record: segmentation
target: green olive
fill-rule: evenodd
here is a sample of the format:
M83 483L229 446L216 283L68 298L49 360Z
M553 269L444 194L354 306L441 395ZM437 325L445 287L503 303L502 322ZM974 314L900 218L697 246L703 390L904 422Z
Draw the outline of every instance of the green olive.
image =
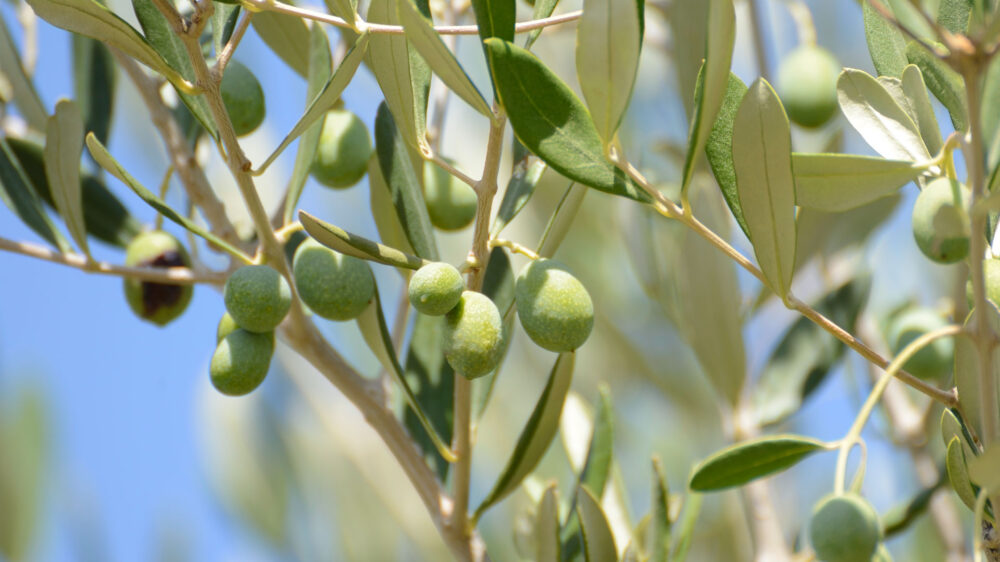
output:
M124 282L124 289L128 305L138 317L158 325L164 326L182 314L190 303L193 293L193 286L189 284L169 284L126 278ZM158 268L177 267L188 267L192 264L185 249L175 237L164 231L149 231L138 234L127 246L125 265L131 267L154 267Z
M274 269L265 265L248 265L236 270L226 282L223 293L226 309L239 327L252 332L263 333L273 331L281 322L291 307L291 290L286 280Z
M328 187L340 189L355 185L365 175L372 150L370 137L367 128L357 115L345 109L335 109L328 112L325 116L315 157L310 170L313 178L319 183Z
M254 131L264 121L266 110L264 94L260 84L249 68L237 61L232 60L228 63L225 69L221 83L221 93L224 104L237 136L244 136Z
M433 262L422 267L410 278L408 288L409 301L417 311L427 315L438 316L445 314L457 304L463 293L465 286L460 273L457 269L449 264L438 262Z
M502 321L496 305L486 296L478 292L464 291L457 305L445 315L444 351L446 359L453 369L468 379L484 376L494 370L499 364L503 350L503 338Z
M463 229L472 223L475 217L477 209L477 196L475 192L469 185L448 173L447 171L427 160L424 165L423 173L425 202L427 206L430 219L433 225L441 230L450 231Z
M213 386L224 394L232 396L246 395L258 387L266 378L274 348L273 333L255 333L240 329L236 329L224 337L219 343L210 362L210 375Z
M217 326L216 335L216 342L217 344L228 335L239 328L235 321L227 311L221 318Z
M913 209L912 224L915 241L924 255L935 262L947 264L960 261L968 255L970 227L966 211L971 199L971 193L965 186L954 180L946 178L936 178L926 185L917 198Z
M777 91L788 116L794 122L804 127L818 127L826 123L838 110L837 81L842 68L832 53L821 47L814 45L803 45L790 52L780 63L776 83Z
M810 523L810 540L818 559L824 562L868 562L876 552L881 539L881 530L877 513L867 500L854 493L847 493L842 495L828 496L816 504Z
M300 244L296 252L293 264L293 272L300 298L316 314L326 319L341 321L353 319L359 316L372 300L375 290L374 279L369 265L363 260L337 252L322 245L310 238Z
M920 336L948 325L946 321L932 310L924 308L913 308L899 313L891 319L888 331L888 341L895 356ZM922 348L903 365L905 370L918 377L927 379L941 378L951 372L954 359L954 343L952 338L939 338Z
M515 300L519 319L526 333L538 345L548 350L559 352L572 351L584 343L592 331L594 319L593 303L586 289L560 262L549 259L539 259L531 262L518 274L515 287Z

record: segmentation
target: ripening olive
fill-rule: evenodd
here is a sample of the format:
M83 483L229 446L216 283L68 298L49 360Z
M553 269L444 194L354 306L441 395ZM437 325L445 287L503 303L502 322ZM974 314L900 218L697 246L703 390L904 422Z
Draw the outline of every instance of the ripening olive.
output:
M237 61L232 60L228 63L225 69L221 83L221 94L225 107L237 136L244 136L254 131L264 121L266 110L264 94L260 84L249 68Z
M531 262L518 274L515 287L515 300L519 319L524 330L536 344L550 351L562 352L574 350L585 342L593 328L594 312L592 300L583 285L560 262L549 259L540 259Z
M446 359L453 369L468 379L472 379L488 374L499 365L503 349L503 333L501 316L495 304L482 293L465 291L456 305L445 316L444 350Z
M434 262L423 266L410 278L408 288L409 301L417 311L427 315L438 316L445 314L455 306L461 297L465 287L460 272L448 263Z
M842 68L834 56L827 49L814 45L803 45L790 52L780 63L776 85L780 98L789 118L796 123L805 127L819 127L828 121L838 110L837 81Z
M810 540L818 559L824 562L868 562L875 553L881 539L881 530L877 514L868 501L856 493L847 493L841 495L825 497L815 506L810 524Z
M213 386L225 395L240 396L250 393L262 383L267 374L274 347L273 333L254 333L239 328L226 335L219 343L210 362L210 375Z
M369 265L363 260L333 250L322 245L310 238L300 244L296 252L293 264L293 272L300 298L314 313L326 319L341 321L353 319L359 316L373 299L375 288L374 279Z
M946 321L933 311L925 308L913 308L899 313L891 319L888 331L888 342L895 356L920 336L948 325ZM954 341L950 338L938 338L920 350L902 366L905 370L920 378L940 378L951 372L954 359Z
M931 260L941 263L954 263L965 258L968 254L970 228L966 210L970 204L971 193L965 186L954 180L947 178L936 178L927 184L917 198L913 209L912 224L915 241L922 252Z
M424 165L423 174L425 200L431 222L437 228L447 231L459 230L468 226L475 218L477 207L477 196L474 190L469 185L448 173L447 171L427 160Z
M226 282L223 293L226 309L239 327L252 332L262 333L273 331L281 322L291 307L291 290L286 280L274 269L265 265L248 265L237 269Z
M190 303L193 293L193 285L161 283L128 278L124 279L124 289L127 301L130 307L137 316L158 325L163 326L181 315ZM149 231L138 234L129 244L126 252L125 265L132 267L189 267L191 262L186 250L175 237L164 231Z
M372 149L370 137L367 128L357 115L345 109L335 109L328 112L324 118L318 146L310 171L313 178L319 183L328 187L340 189L355 185L365 175Z

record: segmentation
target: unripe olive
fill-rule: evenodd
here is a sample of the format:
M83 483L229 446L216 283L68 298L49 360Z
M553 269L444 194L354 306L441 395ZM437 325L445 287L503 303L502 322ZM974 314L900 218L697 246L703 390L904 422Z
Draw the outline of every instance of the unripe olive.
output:
M374 279L369 265L363 260L337 252L322 245L310 238L300 244L296 252L293 264L293 271L300 298L316 314L327 319L341 321L348 320L358 317L373 299L375 288Z
M430 219L433 225L439 229L447 231L457 230L467 227L475 218L477 207L477 196L474 190L469 185L448 173L447 171L431 162L427 161L424 165L423 174L425 199Z
M991 301L1000 309L1000 259L995 258L983 259L983 272L987 299ZM971 279L966 283L966 293L969 309L974 308L974 297Z
M181 315L190 303L193 293L193 285L161 283L128 278L124 279L124 289L127 301L130 307L137 316L158 325L163 326ZM127 246L125 265L132 267L189 267L191 262L186 250L175 237L165 231L149 231L138 234Z
M898 353L920 336L949 325L942 317L930 309L922 308L914 308L899 313L891 319L888 331L888 340L894 355ZM938 338L920 350L902 366L905 370L920 378L940 378L951 372L954 359L954 341L950 338Z
M416 310L427 315L437 316L445 314L455 306L461 297L465 287L460 272L454 267L449 264L440 262L433 262L422 267L409 279L408 294L409 300Z
M228 335L239 328L235 321L227 311L221 318L217 326L216 341L217 345Z
M238 396L247 394L257 388L263 381L267 374L274 347L273 333L255 333L240 329L236 329L224 337L219 343L210 362L210 375L213 386L225 395Z
M260 84L249 68L237 61L231 60L226 66L221 83L221 95L235 132L239 136L247 135L255 130L264 121L266 109L263 91Z
M593 328L594 312L592 300L584 287L560 262L549 259L540 259L531 262L518 274L515 287L515 300L520 323L530 338L538 345L550 351L562 352L574 350L585 342Z
M875 553L881 539L881 530L877 514L868 501L854 492L840 495L826 497L815 506L810 524L810 540L818 559L824 562L868 562Z
M469 379L480 377L489 373L497 367L501 359L503 338L502 321L496 305L482 293L465 291L456 305L445 315L444 353L449 364L457 372Z
M252 332L262 333L273 331L281 322L291 307L291 290L286 280L274 269L265 265L248 265L237 269L226 282L223 293L226 309L239 327Z
M827 49L814 45L803 45L790 52L781 62L778 71L776 87L787 114L792 121L804 127L819 127L828 121L838 110L837 81L842 68L837 60Z
M328 112L324 118L318 146L310 171L313 178L322 185L339 189L353 186L365 175L372 149L370 137L367 128L357 115L345 109L335 109Z
M948 178L937 178L927 184L917 198L913 209L912 224L915 241L922 252L931 260L941 263L954 263L965 258L969 250L969 238L970 228L966 212L971 198L968 188L956 181Z

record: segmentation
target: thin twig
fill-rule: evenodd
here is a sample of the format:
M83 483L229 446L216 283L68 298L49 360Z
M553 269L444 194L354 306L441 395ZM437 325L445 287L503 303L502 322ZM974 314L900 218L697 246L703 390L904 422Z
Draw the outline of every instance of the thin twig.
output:
M222 52L218 55L216 63L212 71L221 76L224 72L225 68L243 37L249 26L253 12L247 10L241 18L233 32L229 40L223 48Z

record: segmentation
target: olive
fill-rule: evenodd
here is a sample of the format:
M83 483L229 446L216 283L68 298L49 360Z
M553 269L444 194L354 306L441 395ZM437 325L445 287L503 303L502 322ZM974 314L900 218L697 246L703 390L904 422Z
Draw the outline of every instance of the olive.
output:
M454 370L470 380L492 372L499 364L503 349L503 338L502 321L496 305L482 293L465 291L457 304L445 316L444 350L446 359Z
M181 315L189 305L193 294L193 286L189 284L175 284L146 281L130 278L124 278L124 290L128 304L135 314L142 319L163 326ZM157 230L140 233L127 245L125 265L131 267L190 267L191 261L185 249L175 237L164 231Z
M445 314L455 306L461 297L465 287L460 272L448 263L434 262L423 266L410 278L408 288L409 301L417 311L427 315L438 316Z
M594 319L593 303L586 289L560 262L549 259L540 259L531 262L518 274L515 286L515 300L520 323L530 338L538 345L550 351L563 352L574 350L584 343L592 331Z
M265 265L248 265L237 269L226 282L223 293L226 309L238 326L248 331L260 333L273 331L281 322L289 311L291 304L291 290L286 280L274 269Z

